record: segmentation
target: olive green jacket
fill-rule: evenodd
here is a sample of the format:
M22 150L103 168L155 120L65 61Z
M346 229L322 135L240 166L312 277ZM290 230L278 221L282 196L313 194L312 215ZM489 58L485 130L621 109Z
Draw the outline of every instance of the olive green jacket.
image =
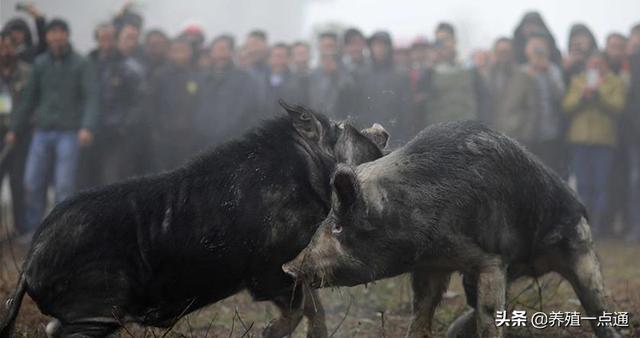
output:
M625 97L626 93L624 81L618 76L612 73L607 74L602 83L598 88L592 99L585 99L583 93L587 83L586 77L584 73L573 77L568 91L563 102L563 107L570 117L569 129L567 135L567 139L570 143L577 144L606 145L612 146L616 144L618 135L617 122L625 106Z
M96 126L98 114L98 89L94 69L86 59L73 51L70 46L60 57L55 57L48 51L40 55L36 59L21 101L14 112L11 125L11 130L21 132L28 128L31 122L35 128L50 130L71 130L83 128L92 129ZM33 110L33 120L30 122L30 114Z
M0 117L0 124L3 130L8 130L11 124L11 119L18 107L18 103L21 101L29 79L31 71L31 66L24 62L18 60L13 71L8 78L4 78L0 79L0 91L7 91L11 98L12 103L10 113L9 115Z

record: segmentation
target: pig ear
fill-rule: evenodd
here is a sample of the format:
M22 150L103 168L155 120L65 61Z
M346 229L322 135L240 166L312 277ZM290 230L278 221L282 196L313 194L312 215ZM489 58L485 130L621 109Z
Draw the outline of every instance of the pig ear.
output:
M383 126L377 123L375 123L370 127L362 130L361 133L367 137L372 141L382 150L387 146L390 135Z
M379 147L372 139L356 129L349 124L342 124L342 131L334 148L334 152L337 162L352 165L359 165L359 164L371 161L383 156L382 150Z
M349 166L340 165L333 176L332 183L334 191L335 201L338 205L335 205L337 211L342 212L350 208L357 202L360 193L359 184L355 171Z
M299 105L291 105L280 98L279 104L283 107L290 117L294 127L299 134L308 139L314 141L319 140L321 132L321 124L315 115L311 110Z

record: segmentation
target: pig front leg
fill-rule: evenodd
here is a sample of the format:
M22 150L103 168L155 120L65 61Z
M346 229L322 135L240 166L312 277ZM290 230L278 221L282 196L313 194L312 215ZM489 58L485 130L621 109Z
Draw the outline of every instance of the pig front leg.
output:
M268 324L262 333L263 338L280 338L290 335L296 328L303 317L302 303L303 299L302 294L297 290L293 294L293 300L291 294L279 296L271 300L276 305L279 310L281 315Z
M583 253L576 253L571 259L571 265L561 272L570 282L582 305L586 311L588 316L592 316L596 317L602 315L604 311L613 311L608 306L605 296L605 291L599 263L596 255L593 249ZM616 338L620 336L613 327L603 326L597 326L597 321L589 321L595 333L598 338Z
M602 315L604 311L614 312L606 301L604 283L600 264L594 248L590 227L586 219L582 218L575 226L576 230L576 235L569 239L570 244L567 249L561 250L553 255L549 260L555 263L554 269L558 272L570 282L573 288L588 316L592 316L596 317ZM595 333L598 338L616 338L620 336L613 327L605 326L598 326L596 321L589 321Z
M413 306L413 319L408 334L408 338L419 338L432 337L431 330L432 319L436 308L441 300L443 294L447 289L451 275L451 271L434 270L430 271L426 270L412 272Z
M479 267L477 277L477 294L476 321L478 337L484 338L487 337L502 337L502 328L495 325L495 317L496 311L504 310L506 294L506 268L501 259L496 257L484 261Z
M308 327L307 338L326 338L328 335L326 326L324 309L318 296L317 291L311 289L305 285L296 286L294 292L274 298L272 301L279 309L281 316L270 323L264 330L262 335L266 338L279 338L291 335L294 331L303 317L306 317L308 321Z
M325 338L328 336L325 317L325 313L319 297L317 291L303 284L304 294L304 299L303 312L308 322L307 338Z

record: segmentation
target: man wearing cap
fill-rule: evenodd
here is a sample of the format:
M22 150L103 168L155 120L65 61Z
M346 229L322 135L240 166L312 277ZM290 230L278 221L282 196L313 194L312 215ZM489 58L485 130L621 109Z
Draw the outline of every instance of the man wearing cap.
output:
M97 90L94 73L88 61L72 50L69 40L69 28L67 23L60 19L53 19L46 26L47 51L36 58L24 95L14 114L9 134L6 139L9 143L16 141L16 136L33 124L34 132L27 159L25 178L25 223L27 230L34 231L44 215L48 178L52 179L55 190L55 203L60 202L73 193L76 187L76 174L80 147L90 144L93 137L92 130L96 123L98 111ZM28 114L30 110L34 112L32 122Z

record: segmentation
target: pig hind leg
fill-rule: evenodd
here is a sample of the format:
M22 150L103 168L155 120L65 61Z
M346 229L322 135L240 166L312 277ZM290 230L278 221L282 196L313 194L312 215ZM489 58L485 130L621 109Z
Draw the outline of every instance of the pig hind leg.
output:
M408 336L414 338L430 337L432 320L435 310L448 286L451 274L451 271L443 271L433 270L431 271L417 271L412 273L413 305L413 319L411 323Z
M502 327L497 327L494 320L496 311L504 310L505 305L507 282L506 267L500 258L496 257L485 260L479 267L477 277L477 305L475 310L477 331L479 337L502 337Z
M460 316L454 320L448 328L446 336L449 338L463 338L475 336L477 331L476 324L476 313L475 309L477 305L477 277L472 274L466 273L463 276L462 280L467 302L470 308Z
M560 274L570 282L583 307L589 316L600 316L604 310L613 311L607 308L603 280L599 261L593 247L589 226L584 218L577 225L577 238L570 238L569 252L564 258L555 260L560 265L555 268ZM599 338L606 337L617 337L618 335L612 327L596 326L597 321L590 321L592 327Z

